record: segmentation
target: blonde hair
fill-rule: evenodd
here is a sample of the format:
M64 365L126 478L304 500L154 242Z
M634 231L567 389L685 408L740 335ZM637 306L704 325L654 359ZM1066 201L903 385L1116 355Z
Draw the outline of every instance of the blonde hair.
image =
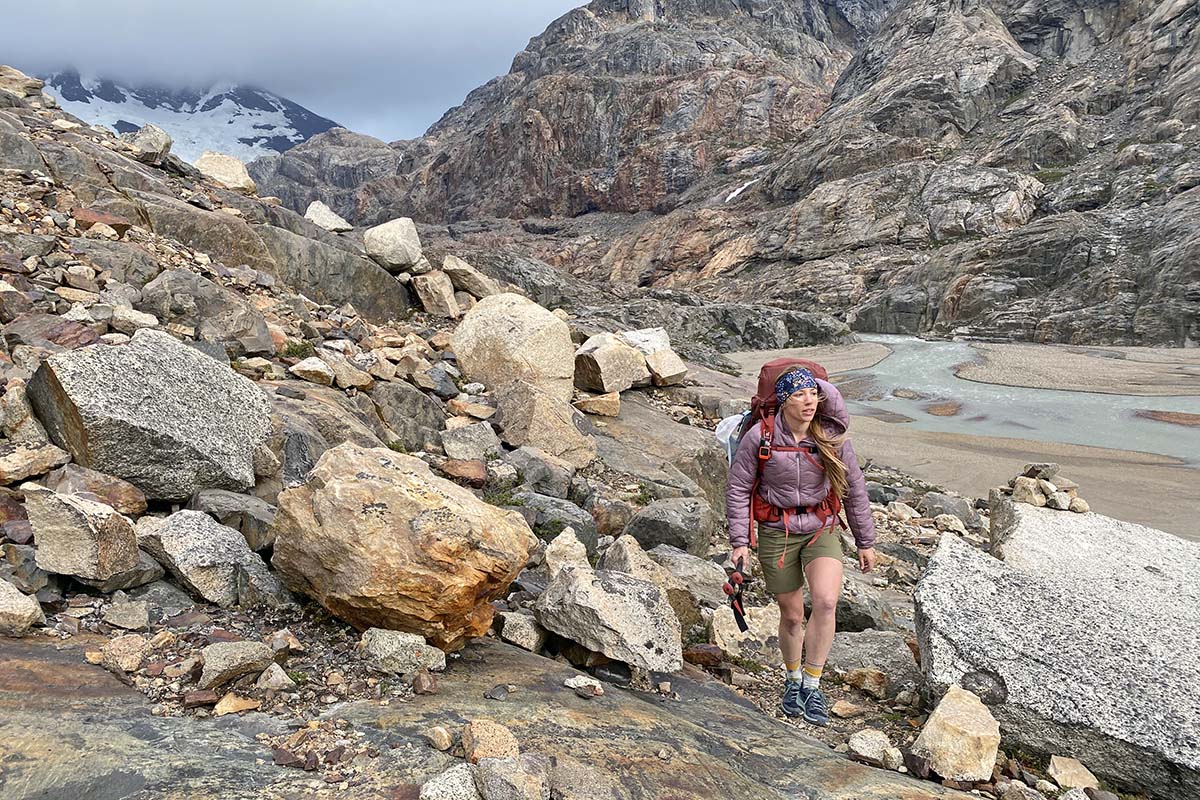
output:
M825 428L821 423L819 416L814 416L809 425L809 432L819 451L826 470L826 474L830 481L831 490L837 497L847 497L848 491L847 469L838 454L845 439L844 435L834 436L827 432ZM825 401L822 395L819 400Z

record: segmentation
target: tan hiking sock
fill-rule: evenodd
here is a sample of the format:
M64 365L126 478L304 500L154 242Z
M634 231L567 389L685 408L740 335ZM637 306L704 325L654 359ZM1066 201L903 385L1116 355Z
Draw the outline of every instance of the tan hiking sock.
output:
M799 660L793 662L785 662L786 676L788 680L797 681L802 681L802 676L801 661Z
M818 688L823 669L823 665L813 665L805 664L802 670L802 686L807 689L814 689Z

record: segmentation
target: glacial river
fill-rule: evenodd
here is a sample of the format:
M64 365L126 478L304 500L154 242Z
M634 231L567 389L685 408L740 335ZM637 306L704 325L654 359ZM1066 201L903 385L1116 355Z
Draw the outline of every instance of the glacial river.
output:
M953 373L955 365L978 358L967 342L927 341L913 337L859 333L861 340L885 344L894 352L872 367L838 374L838 383L861 384L847 393L864 395L850 402L851 411L859 413L867 409L904 415L914 421L903 423L924 430L1033 439L1154 453L1182 458L1193 466L1200 466L1200 428L1136 417L1137 409L1200 414L1200 395L1168 397L1119 395L1008 386L964 380ZM961 402L961 409L953 416L936 416L925 409L934 401ZM907 389L926 397L920 400L893 396L893 389Z

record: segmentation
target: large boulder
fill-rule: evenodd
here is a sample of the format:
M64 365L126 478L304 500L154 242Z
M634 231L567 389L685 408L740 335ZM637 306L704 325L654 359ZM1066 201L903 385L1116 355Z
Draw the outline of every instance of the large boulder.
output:
M664 567L685 584L699 603L712 608L716 608L726 604L728 599L721 588L726 580L725 570L713 561L692 554L667 544L660 544L647 551L647 555L657 563Z
M476 298L483 298L502 292L496 281L481 272L462 259L448 253L443 260L442 270L450 279L455 289L466 292Z
M657 585L665 594L681 625L681 630L687 631L701 622L698 604L687 585L667 569L650 558L634 538L628 535L623 535L607 548L597 565L599 569L621 572Z
M71 453L77 463L131 481L151 498L186 499L199 489L219 487L241 492L254 486L253 454L270 431L270 406L263 392L249 380L163 332L143 328L124 346L95 345L50 357L38 369L29 385L29 397L52 439Z
M490 601L502 595L523 567L536 541L521 515L486 504L468 490L433 475L424 461L380 448L367 449L347 442L324 453L304 483L280 494L274 527L276 539L272 562L290 588L313 597L333 613L361 629L376 627L419 633L444 650L458 649L470 638L484 635L491 625L493 611Z
M679 622L662 590L652 583L618 572L567 567L558 573L536 602L535 611L539 622L549 630L611 658L646 670L672 672L682 668L682 648Z
M137 541L131 521L109 506L94 499L70 494L60 494L33 483L25 483L21 488L37 544L36 558L39 567L50 572L103 582L138 565Z
M1088 764L1110 784L1133 791L1143 788L1158 797L1200 796L1200 699L1192 689L1200 680L1200 602L1200 547L1163 532L1093 514L1072 514L1020 504L993 496L991 515L993 549L1004 561L976 550L950 534L944 536L916 590L917 629L923 670L932 692L956 683L977 694L990 706L1007 738L1030 750L1051 754L1068 752Z
M575 353L575 385L582 389L601 393L620 392L635 386L648 385L651 376L644 355L611 333L598 333L588 338Z
M173 143L172 137L163 129L153 124L147 124L134 131L128 131L120 135L120 139L133 147L135 158L140 161L157 165L168 155Z
M619 415L614 418L606 418L603 430L595 436L599 458L610 468L630 474L644 483L649 494L655 498L704 496L713 508L723 508L728 470L727 456L710 431L703 428L680 424L640 393L627 393L622 400Z
M443 402L406 382L399 381L377 382L369 394L376 407L381 418L396 435L403 446L409 451L436 449L440 448L441 432L448 417Z
M241 295L189 270L178 269L164 272L145 285L135 306L138 310L152 314L164 323L177 323L194 328L197 340L222 343L231 356L245 354L273 354L275 349L263 315Z
M240 532L220 524L203 512L183 509L162 520L144 524L145 517L139 524L139 544L173 574L180 584L202 599L222 607L267 605L277 607L289 604L293 599L259 556L251 550Z
M322 202L318 200L314 200L309 204L304 215L305 219L331 232L343 232L352 230L353 226Z
M408 271L422 260L422 250L418 233L414 223L410 218L402 217L367 229L364 233L364 246L368 256L392 273Z
M638 350L642 353L653 382L657 386L671 385L682 382L688 372L686 365L671 347L668 333L664 328L658 327L622 332L617 334L621 341Z
M514 293L501 293L484 298L467 313L455 331L452 346L460 367L467 377L495 389L516 379L521 379L537 387L554 399L567 403L571 400L574 371L574 348L567 323L533 301Z

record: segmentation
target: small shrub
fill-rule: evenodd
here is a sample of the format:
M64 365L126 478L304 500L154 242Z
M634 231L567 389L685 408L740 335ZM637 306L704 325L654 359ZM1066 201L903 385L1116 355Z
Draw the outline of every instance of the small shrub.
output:
M310 357L314 355L315 351L311 343L304 341L289 341L280 354L284 357L302 359Z

